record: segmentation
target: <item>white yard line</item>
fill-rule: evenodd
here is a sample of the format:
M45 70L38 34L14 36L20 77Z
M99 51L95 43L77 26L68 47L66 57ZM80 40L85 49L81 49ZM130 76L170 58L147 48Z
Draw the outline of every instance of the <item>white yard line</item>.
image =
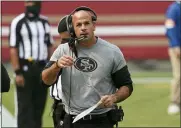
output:
M11 113L2 105L2 109L1 110L2 114L1 118L2 118L1 122L2 120L1 125L3 128L6 127L17 127L17 119L15 119Z
M133 78L134 85L135 84L142 84L149 83L147 84L160 83L170 83L171 79L171 77L147 77L149 78L144 77L142 78Z

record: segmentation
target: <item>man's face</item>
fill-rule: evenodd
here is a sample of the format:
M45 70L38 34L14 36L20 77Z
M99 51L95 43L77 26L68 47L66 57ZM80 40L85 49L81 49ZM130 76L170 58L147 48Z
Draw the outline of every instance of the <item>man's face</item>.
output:
M26 8L30 8L34 6L36 4L33 2L25 2L25 6ZM35 15L31 12L30 12L27 14L31 17L33 17Z
M36 18L39 16L40 11L41 7L40 2L38 5L38 2L28 1L29 2L25 2L26 14L28 17L29 18L31 19Z
M87 11L82 11L84 10L76 12L75 12L73 16L73 19L72 19L75 32L75 33L77 37L78 38L82 36L85 36L86 37L85 40L82 41L87 41L91 40L94 36L95 26L93 22L92 21L91 13Z

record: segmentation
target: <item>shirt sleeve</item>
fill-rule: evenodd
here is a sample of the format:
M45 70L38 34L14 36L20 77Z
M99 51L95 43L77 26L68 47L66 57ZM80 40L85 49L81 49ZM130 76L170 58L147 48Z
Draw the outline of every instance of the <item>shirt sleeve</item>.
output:
M171 5L172 6L169 6L166 13L166 17L174 20L175 22L176 18L176 10L175 6Z
M61 45L59 45L53 53L50 59L50 61L57 61L62 55L62 49L63 49Z
M60 44L55 50L50 58L50 61L57 61L61 56L65 55L69 55L70 57L70 51L68 43L63 43L65 44Z
M132 83L133 83L131 77L131 76L129 72L128 67L125 60L123 55L120 49L118 47L117 51L115 51L113 66L112 75L111 73L112 79L113 81L115 86L117 87L115 88L120 88L122 86L128 86L130 88L130 92L132 92L133 88Z
M48 21L45 23L45 32L46 30L45 38L48 46L51 46L54 42L53 37L51 31L51 27Z
M9 46L12 47L18 47L20 41L20 37L19 24L18 25L19 21L20 20L14 19L11 23L10 27L9 38Z
M177 10L176 5L172 4L172 5L168 7L166 14L165 29L166 27L166 36L168 37L169 41L170 48L171 47L175 47L180 46L179 37L177 31L178 28L177 24L178 14Z
M113 66L113 67L112 73L114 73L122 68L126 65L126 62L123 54L119 48L117 47L115 52L114 53Z

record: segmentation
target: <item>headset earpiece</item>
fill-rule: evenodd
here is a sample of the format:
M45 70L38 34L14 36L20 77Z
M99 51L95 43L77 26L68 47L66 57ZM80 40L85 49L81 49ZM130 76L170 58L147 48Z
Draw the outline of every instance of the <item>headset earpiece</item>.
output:
M70 16L67 16L66 20L67 30L69 33L71 37L76 37L74 30L74 28L72 22L72 15L68 15Z

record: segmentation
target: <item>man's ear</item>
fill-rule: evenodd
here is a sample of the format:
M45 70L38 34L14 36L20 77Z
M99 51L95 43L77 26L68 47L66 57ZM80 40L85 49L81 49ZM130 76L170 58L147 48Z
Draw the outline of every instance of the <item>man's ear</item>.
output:
M93 31L95 31L96 27L96 21L92 21L93 23Z

